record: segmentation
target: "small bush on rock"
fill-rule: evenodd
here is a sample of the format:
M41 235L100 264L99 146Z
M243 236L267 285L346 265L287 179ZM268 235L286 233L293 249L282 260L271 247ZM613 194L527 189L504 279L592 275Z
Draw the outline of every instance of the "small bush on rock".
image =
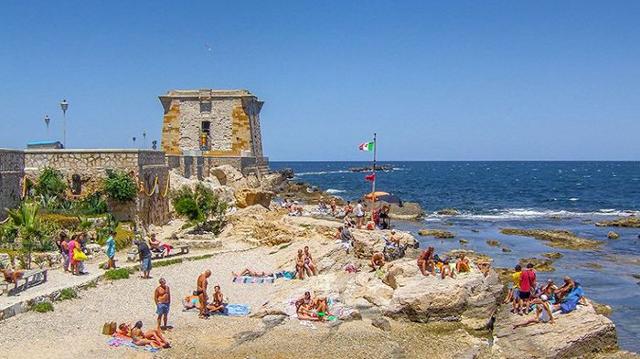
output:
M218 197L212 190L199 183L194 190L184 187L174 192L172 196L172 201L175 211L180 215L187 218L188 220L197 225L196 231L204 231L219 234L225 224L225 213L228 205Z
M47 301L43 302L40 302L36 304L33 306L33 310L39 313L43 313L47 312L54 311L54 308L52 303L50 302L45 302Z
M66 288L62 290L61 290L59 298L60 301L68 300L72 299L77 298L77 293L71 288Z
M127 202L132 201L136 198L138 189L135 180L128 174L122 171L107 171L107 177L104 182L104 189L107 196L113 200L120 202Z

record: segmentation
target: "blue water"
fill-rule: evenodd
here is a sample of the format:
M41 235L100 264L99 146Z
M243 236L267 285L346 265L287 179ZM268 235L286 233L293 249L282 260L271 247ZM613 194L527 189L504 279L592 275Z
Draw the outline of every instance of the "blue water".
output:
M554 263L556 272L540 274L541 278L554 278L557 282L565 275L573 276L584 285L588 297L613 307L611 318L616 324L620 345L623 349L640 352L640 284L631 274L640 274L640 229L613 229L622 236L617 240L607 240L606 235L612 228L597 228L592 222L621 215L640 215L640 162L382 162L394 166L394 171L377 173L377 189L395 194L407 201L419 202L428 214L422 222L395 222L398 228L414 232L425 227L451 230L458 235L454 240L419 239L425 243L433 244L441 252L463 247L493 256L496 266L510 267L516 264L519 258L539 256L547 252L561 252L565 256ZM296 174L296 180L307 182L347 199L357 199L371 190L370 183L364 180L365 173L351 173L348 168L367 165L367 163L345 162L271 162L272 169L291 168ZM558 250L532 238L502 235L499 231L503 227L566 229L584 237L603 241L602 249L586 251ZM433 214L439 209L453 207L463 213L456 217L444 217ZM513 251L508 254L486 244L487 239L496 239ZM459 238L468 239L468 244L460 245ZM591 268L593 264L601 265L598 269Z

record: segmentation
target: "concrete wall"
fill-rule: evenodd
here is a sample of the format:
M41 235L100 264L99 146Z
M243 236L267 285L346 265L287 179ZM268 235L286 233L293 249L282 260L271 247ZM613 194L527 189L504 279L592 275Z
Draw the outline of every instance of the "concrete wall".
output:
M115 215L122 220L134 220L146 224L165 224L169 219L169 204L168 195L164 197L167 182L169 177L168 170L163 152L147 150L111 149L107 150L25 150L25 175L34 180L44 168L49 167L57 169L63 173L68 185L68 196L78 198L82 198L102 189L104 179L107 175L107 170L120 170L131 173L144 183L146 193L139 193L137 200L133 203L123 205L114 203L110 203ZM80 180L80 191L72 191ZM158 185L154 187L156 175L158 179Z
M22 180L24 176L24 163L25 159L23 151L0 149L0 220L4 220L6 217L6 208L14 208L19 205L22 189Z

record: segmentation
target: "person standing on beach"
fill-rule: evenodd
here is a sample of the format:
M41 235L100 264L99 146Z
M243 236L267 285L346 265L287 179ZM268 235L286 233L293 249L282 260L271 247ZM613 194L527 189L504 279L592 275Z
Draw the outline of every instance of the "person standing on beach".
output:
M69 254L68 241L69 239L65 231L61 231L59 235L59 240L58 238L57 244L63 259L63 266L64 272L69 272L69 265L70 261Z
M519 315L525 314L529 312L529 308L531 295L531 291L535 288L536 281L536 277L535 273L533 269L533 263L528 263L526 269L521 272L520 279L519 290L518 311L517 309Z
M365 215L362 203L362 200L358 200L356 207L355 205L354 213L356 217L356 223L357 229L361 229L361 228L363 224Z
M115 231L111 230L109 233L109 236L106 241L106 252L108 259L105 270L106 269L110 269L115 268L115 260L116 246L114 238L115 234L116 235Z
M168 287L164 278L159 278L159 285L156 289L154 293L154 300L156 304L157 324L157 330L159 331L167 328L168 315L170 307L171 298L169 285ZM165 325L161 326L161 321Z
M133 243L137 245L140 262L140 269L142 273L141 278L146 279L150 279L150 272L152 268L151 259L152 256L151 251L145 241L139 241L137 240Z
M200 318L206 318L207 295L208 279L211 275L211 270L206 270L204 273L200 274L197 280L197 288L195 294L198 296L200 308L200 312L199 314Z

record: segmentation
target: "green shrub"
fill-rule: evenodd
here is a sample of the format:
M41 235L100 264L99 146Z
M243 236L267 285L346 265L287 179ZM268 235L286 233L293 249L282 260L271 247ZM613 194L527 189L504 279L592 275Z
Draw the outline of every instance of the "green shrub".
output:
M73 216L64 214L54 213L46 213L40 215L40 220L44 223L54 223L61 228L68 230L75 230L81 224L81 219L77 216Z
M54 311L54 307L52 303L51 302L43 301L45 302L40 302L38 303L33 306L33 310L39 313L43 313L47 312Z
M113 200L120 202L127 202L132 201L136 198L138 189L135 180L128 173L121 171L107 171L107 177L104 182L104 189L107 196Z
M47 198L57 197L58 198L64 198L64 192L67 187L63 174L58 170L52 168L46 167L40 174L38 178L37 182L35 186L35 191L37 195L43 196Z
M68 300L72 299L77 298L77 293L71 288L66 288L62 290L61 290L59 298L60 301Z
M125 268L120 268L116 269L112 269L105 272L105 277L110 280L113 280L128 279L130 274L129 269Z
M180 215L197 224L196 231L204 231L211 232L218 234L226 223L225 214L227 207L226 203L220 200L218 196L210 189L202 184L198 184L194 191L187 187L183 187L172 194L172 201L175 211Z
M94 192L94 193L86 197L78 202L76 211L78 214L91 215L95 215L108 213L108 206L101 192Z

